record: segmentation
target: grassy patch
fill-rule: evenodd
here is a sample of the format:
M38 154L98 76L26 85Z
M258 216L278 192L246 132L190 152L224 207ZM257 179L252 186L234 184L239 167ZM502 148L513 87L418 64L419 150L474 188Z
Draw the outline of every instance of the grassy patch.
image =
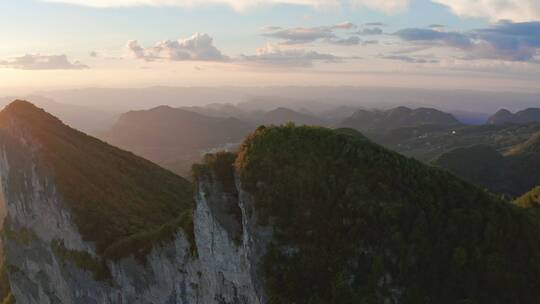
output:
M37 238L35 234L32 230L25 228L21 228L17 230L13 230L4 225L3 232L3 234L6 239L14 242L21 246L29 246L33 240Z
M11 292L9 277L8 272L8 267L5 254L1 249L0 258L0 300L2 304L11 304L15 303L14 297Z
M534 188L534 189L515 200L515 204L521 207L526 208L536 208L540 207L540 186L539 186Z
M81 269L85 270L93 274L94 279L100 281L108 281L112 279L112 276L108 267L105 260L98 257L95 257L90 254L86 252L68 249L61 240L53 240L51 243L51 247L56 256L60 258L64 263L71 263Z
M118 260L129 256L133 256L142 263L146 262L146 258L155 246L173 241L179 229L183 230L187 236L190 244L191 254L196 255L196 250L193 227L193 210L189 210L171 222L165 224L158 228L147 232L143 232L133 235L114 244L107 249L104 254L105 258L112 260Z

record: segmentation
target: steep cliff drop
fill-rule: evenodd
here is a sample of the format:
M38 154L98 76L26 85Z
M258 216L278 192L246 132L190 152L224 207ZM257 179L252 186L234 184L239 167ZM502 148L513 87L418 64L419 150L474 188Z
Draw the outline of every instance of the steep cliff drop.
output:
M534 303L540 295L540 223L527 210L516 207L443 171L391 152L373 143L355 131L293 126L261 127L247 138L237 154L221 153L205 156L203 163L193 166L195 185L149 162L71 129L52 116L26 102L17 101L0 113L0 175L8 212L4 233L7 275L13 298L17 303L108 304L180 303L184 304L395 303Z
M68 127L55 118L27 102L17 100L0 113L0 169L2 185L8 212L4 232L7 273L12 293L17 303L62 303L66 304L107 303L262 303L262 296L255 288L249 242L240 244L232 239L212 212L212 205L219 204L220 196L197 195L199 203L195 209L191 183L145 160L115 148ZM212 193L219 193L219 183L201 180L198 187ZM252 225L248 220L241 224Z

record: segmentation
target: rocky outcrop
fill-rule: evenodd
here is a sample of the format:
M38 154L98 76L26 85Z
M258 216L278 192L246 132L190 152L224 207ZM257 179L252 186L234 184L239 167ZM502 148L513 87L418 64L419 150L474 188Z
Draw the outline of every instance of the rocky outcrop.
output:
M5 247L12 293L18 303L75 303L79 304L124 303L209 303L247 303L252 304L266 303L258 270L259 261L265 250L266 243L272 232L256 225L252 199L248 193L243 192L238 181L236 195L225 195L219 180L209 178L198 181L194 219L194 245L180 228L173 241L156 245L143 262L131 256L117 261L102 260L96 252L94 244L83 240L71 213L57 190L54 176L40 160L39 153L41 148L24 131L15 141L13 136L0 136L0 169L1 183L7 206ZM231 215L220 206L224 204L240 209L240 217Z

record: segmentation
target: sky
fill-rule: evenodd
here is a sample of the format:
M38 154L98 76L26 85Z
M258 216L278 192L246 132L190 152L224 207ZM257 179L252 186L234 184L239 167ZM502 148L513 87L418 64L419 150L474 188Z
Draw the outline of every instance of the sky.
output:
M517 91L540 91L540 1L535 0L4 0L0 2L0 91L1 95L70 88L97 87L196 86L343 85Z

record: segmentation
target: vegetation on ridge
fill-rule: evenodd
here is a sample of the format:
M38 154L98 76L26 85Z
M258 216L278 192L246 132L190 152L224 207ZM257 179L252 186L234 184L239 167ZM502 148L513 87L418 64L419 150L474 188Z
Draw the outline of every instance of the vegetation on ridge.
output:
M536 208L540 207L540 186L534 188L534 189L520 197L520 198L516 199L515 204L516 204L521 207L526 208Z
M540 283L537 279L540 268L540 228L525 211L499 199L443 171L406 158L356 136L321 128L288 126L282 127L260 128L246 140L241 149L236 163L244 189L254 195L261 223L274 226L274 239L263 262L267 294L271 303L382 303L389 299L399 299L403 303L534 303L540 295Z
M192 185L186 180L146 160L114 147L65 125L61 121L29 103L24 101L16 101L5 108L0 114L0 129L6 133L13 132L27 134L39 147L37 155L39 162L38 169L52 175L57 190L63 202L71 211L76 224L84 240L95 243L98 254L103 254L108 247L131 237L160 229L164 224L177 220L180 216L193 210ZM146 242L154 242L153 238L146 238Z
M12 294L8 274L8 266L6 261L5 252L0 248L0 303L5 304L14 304L15 300Z
M110 280L112 276L108 267L105 260L100 257L95 257L87 252L83 251L72 250L65 247L63 240L53 240L51 243L51 247L56 256L61 259L62 262L67 263L67 262L72 263L78 268L90 272L93 276L95 280L106 281Z

